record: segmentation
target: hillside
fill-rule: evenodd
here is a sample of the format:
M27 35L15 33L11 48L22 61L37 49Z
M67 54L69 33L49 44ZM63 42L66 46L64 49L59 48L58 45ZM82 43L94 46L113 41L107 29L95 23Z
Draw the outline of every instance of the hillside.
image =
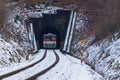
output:
M33 0L35 1L27 0L5 0L7 1L2 1L0 4L0 20L1 18L0 25L0 67L4 67L9 66L15 63L19 63L25 61L25 58L27 54L33 53L33 49L32 45L29 40L29 35L28 30L26 24L28 20L29 22L29 17L42 17L42 13L46 13L53 12L53 13L58 9L64 9L73 10L77 12L77 16L74 29L71 46L70 49L71 49L70 54L78 58L80 57L79 54L79 49L80 45L79 41L83 39L85 41L84 45L85 49L84 54L84 61L96 71L102 75L106 80L119 80L120 76L120 44L120 15L120 1L118 0L113 1L113 0L104 1L104 0L98 1L100 0L90 0L92 1L86 0L69 0L71 1L65 0L46 0L48 1L40 0ZM36 6L37 3L37 8L40 4L40 12L32 12Z

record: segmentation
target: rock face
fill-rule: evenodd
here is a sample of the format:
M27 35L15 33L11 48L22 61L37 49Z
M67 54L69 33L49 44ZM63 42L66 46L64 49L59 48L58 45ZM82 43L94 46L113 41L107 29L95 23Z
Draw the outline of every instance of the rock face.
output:
M104 76L105 80L119 80L120 78L120 39L116 40L118 41L109 42L108 40L104 40L99 44L95 44L87 49L84 53L84 58L85 62L94 67L95 70Z
M112 34L113 34L115 29L116 25L113 25L111 30L110 30L111 21L116 21L113 24L117 23L118 24L116 20L117 20L115 16L118 16L115 14L111 14L111 11L117 13L118 13L119 9L120 8L117 8L119 2L116 2L119 0L113 1L114 0L109 0L107 1L101 3L99 4L103 4L101 8L101 9L95 9L99 11L95 11L101 14L98 18L96 16L100 14L97 14L95 17L94 13L90 12L89 10L87 11L83 9L81 9L77 15L76 24L74 28L74 32L72 41L71 50L71 54L77 57L77 58L81 58L79 57L80 53L79 55L80 52L79 49L81 45L80 44L80 40L83 39L85 40L85 45L83 46L87 47L87 51L86 49L83 55L84 55L84 61L88 64L99 73L103 75L105 79L106 80L119 80L120 78L120 45L120 31L117 31L119 35L118 34L116 39L113 39L113 36L112 39L113 40L109 40L106 35L107 32L107 35L112 36L111 33ZM89 41L90 42L95 39L96 34L97 30L99 31L100 28L104 27L102 26L107 26L106 30L105 32L102 28L101 31L102 35L99 35L105 38L101 41L93 44L94 45L89 45ZM106 20L109 22L106 22L104 20L106 16ZM89 14L87 16L87 12L90 13L90 17ZM96 19L100 19L101 16L101 20L99 20L97 21ZM94 11L93 7L89 7L93 9ZM97 24L93 25L92 24L96 23ZM99 26L99 29L96 27ZM101 23L98 23L100 21L101 21ZM99 1L101 2L103 0ZM117 29L120 30L120 28ZM114 31L113 32L113 33L110 32ZM98 33L97 33L98 35L100 34ZM100 39L99 37L98 41ZM105 16L104 18L103 15ZM116 26L119 27L118 25ZM97 8L97 6L95 7ZM103 12L104 14L102 14ZM93 19L93 23L92 22ZM104 25L104 21L105 23ZM109 23L110 25L108 25ZM91 26L91 30L90 28ZM116 35L115 33L114 35ZM111 6L112 5L114 6ZM110 19L111 17L111 20Z
M103 75L104 79L107 80L119 80L120 78L120 40L119 35L120 33L119 32L115 34L113 34L117 36L116 38L111 40L108 38L105 39L92 45L87 48L83 54L84 59L85 63L86 63L92 67L96 71L102 75ZM82 37L81 33L83 29L81 28L84 27L87 19L85 15L81 14L80 13L77 17L76 21L76 25L74 29L73 39L71 47L71 54L76 57L79 58L80 58L80 54L78 53L80 53L79 49L81 45L80 44L80 40ZM89 42L94 39L94 35L93 37L89 37L88 39L85 39L85 46L84 44L85 48ZM82 20L81 18L86 18ZM86 35L85 33L84 36Z
M0 28L0 53L1 57L0 55L0 67L11 65L11 63L18 63L22 61L27 53L31 53L30 49L31 50L32 49L28 39L28 35L26 26L24 24L24 20L22 18L21 13L21 9L18 7L14 7L14 9L13 7L11 11L10 8L7 12L10 14L5 16L7 17L6 18L4 26ZM7 6L11 6L14 4L10 4Z
M105 39L99 42L94 44L86 49L84 53L83 54L84 59L85 63L86 63L92 67L96 71L102 75L103 75L104 79L107 80L119 80L120 78L120 40L118 37L118 39L111 41L109 39ZM79 42L80 38L76 37L74 37L79 35L78 32L79 31L74 32L77 34L72 38L74 38L74 39L73 43L71 47L71 51L72 55L77 56L75 57L79 58L79 47L81 46ZM84 43L86 44L88 43ZM87 45L83 45L85 46Z

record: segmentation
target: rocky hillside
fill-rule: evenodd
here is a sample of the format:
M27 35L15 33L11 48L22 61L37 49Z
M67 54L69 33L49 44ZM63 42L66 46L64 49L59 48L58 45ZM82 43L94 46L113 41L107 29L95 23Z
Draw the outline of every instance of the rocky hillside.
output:
M98 4L98 7L100 8L94 9L95 5L93 4L94 7L80 9L78 15L77 13L76 25L74 29L73 39L71 49L71 54L79 58L80 54L80 49L79 49L81 45L80 44L80 40L85 40L84 46L85 48L85 50L83 54L84 58L84 61L88 64L94 69L102 75L104 76L105 80L119 80L120 78L120 48L119 50L120 46L119 44L120 40L120 23L119 25L120 19L118 19L120 11L119 9L120 5L119 7L120 2L117 0L115 1L109 0L107 1L98 1L98 3L96 3L96 8ZM92 9L96 11L94 11L90 10ZM92 5L92 2L91 3Z
M27 29L25 25L25 23L29 16L32 16L37 17L32 14L34 14L40 17L41 16L41 12L45 12L44 11L43 7L39 7L42 9L39 13L36 13L26 14L35 8L36 3L37 5L41 4L45 6L45 7L49 6L53 6L49 9L57 9L52 7L60 7L64 9L76 10L77 14L76 22L75 26L74 31L71 48L71 54L79 58L79 48L80 46L79 41L82 39L86 40L85 41L84 47L85 46L84 58L85 62L90 65L90 66L101 74L103 75L106 80L119 80L120 75L120 44L119 46L120 40L120 17L120 1L118 0L106 0L108 1L102 0L45 0L47 1L41 0L5 0L7 1L2 1L0 4L0 20L1 18L0 25L0 35L1 33L0 40L0 46L1 44L0 50L1 50L0 54L8 54L9 56L4 55L0 57L0 64L9 64L9 66L11 62L21 62L21 58L22 60L24 58L26 54L31 53L32 48L30 43L29 42ZM9 61L8 62L8 63L5 62ZM30 10L25 10L28 9ZM110 73L113 72L112 74Z
M119 76L120 72L120 38L115 40L113 39L112 43L109 39L104 39L101 41L95 44L94 44L87 49L85 50L84 54L84 58L85 62L91 66L91 67L104 76L105 80L119 80L120 78L120 74Z
M1 19L0 26L1 24L0 29L0 46L1 44L0 51L0 67L6 66L7 65L11 65L11 63L18 63L22 61L23 60L25 60L25 55L32 52L31 51L32 48L29 42L28 37L27 29L25 25L24 26L24 21L21 16L19 16L21 13L20 7L16 7L15 4L17 3L9 2L8 4L7 0L1 3L2 5L0 13L1 17L0 18Z

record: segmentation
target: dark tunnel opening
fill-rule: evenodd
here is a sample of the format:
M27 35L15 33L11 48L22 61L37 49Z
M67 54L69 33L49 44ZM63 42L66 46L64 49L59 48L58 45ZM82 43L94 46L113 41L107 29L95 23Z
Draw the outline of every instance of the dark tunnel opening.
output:
M36 44L37 42L37 47L38 49L42 49L43 47L43 41L42 43L43 38L43 34L50 33L56 34L57 38L57 44L56 49L61 49L63 48L66 35L67 30L70 17L70 15L71 11L69 10L57 10L57 14L43 14L43 17L41 18L30 18L30 23L34 24L33 25L33 29L35 34Z

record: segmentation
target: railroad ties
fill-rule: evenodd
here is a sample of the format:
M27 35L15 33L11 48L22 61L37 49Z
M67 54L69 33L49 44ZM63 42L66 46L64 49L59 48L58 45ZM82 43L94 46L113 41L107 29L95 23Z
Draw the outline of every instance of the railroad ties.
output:
M9 80L12 78L9 78L23 73L20 72L27 73L28 69L33 68L37 65L41 66L40 65L40 63L44 62L45 58L46 60L48 59L46 58L50 56L46 56L50 53L46 51L48 51L47 49L44 53L44 54L41 59L36 62L32 63L34 64L27 65L27 66L20 69L18 69L14 71L12 71L8 73L1 75L0 76L0 80ZM59 57L57 53L53 50L50 51L53 51L54 54L50 54L54 56L55 56L55 60L53 60L53 63L52 63L45 68L40 71L38 71L32 75L28 76L30 77L27 76L23 78L20 78L23 76L20 77L19 75L19 77L17 80L19 80L19 78L21 79L24 80L33 80L38 79L36 78L44 74L56 65L59 61ZM29 74L31 74L30 72Z
M47 68L40 72L26 79L27 80L34 80L38 77L44 74L56 65L59 61L59 57L55 51L53 50L55 54L56 58L55 62Z

